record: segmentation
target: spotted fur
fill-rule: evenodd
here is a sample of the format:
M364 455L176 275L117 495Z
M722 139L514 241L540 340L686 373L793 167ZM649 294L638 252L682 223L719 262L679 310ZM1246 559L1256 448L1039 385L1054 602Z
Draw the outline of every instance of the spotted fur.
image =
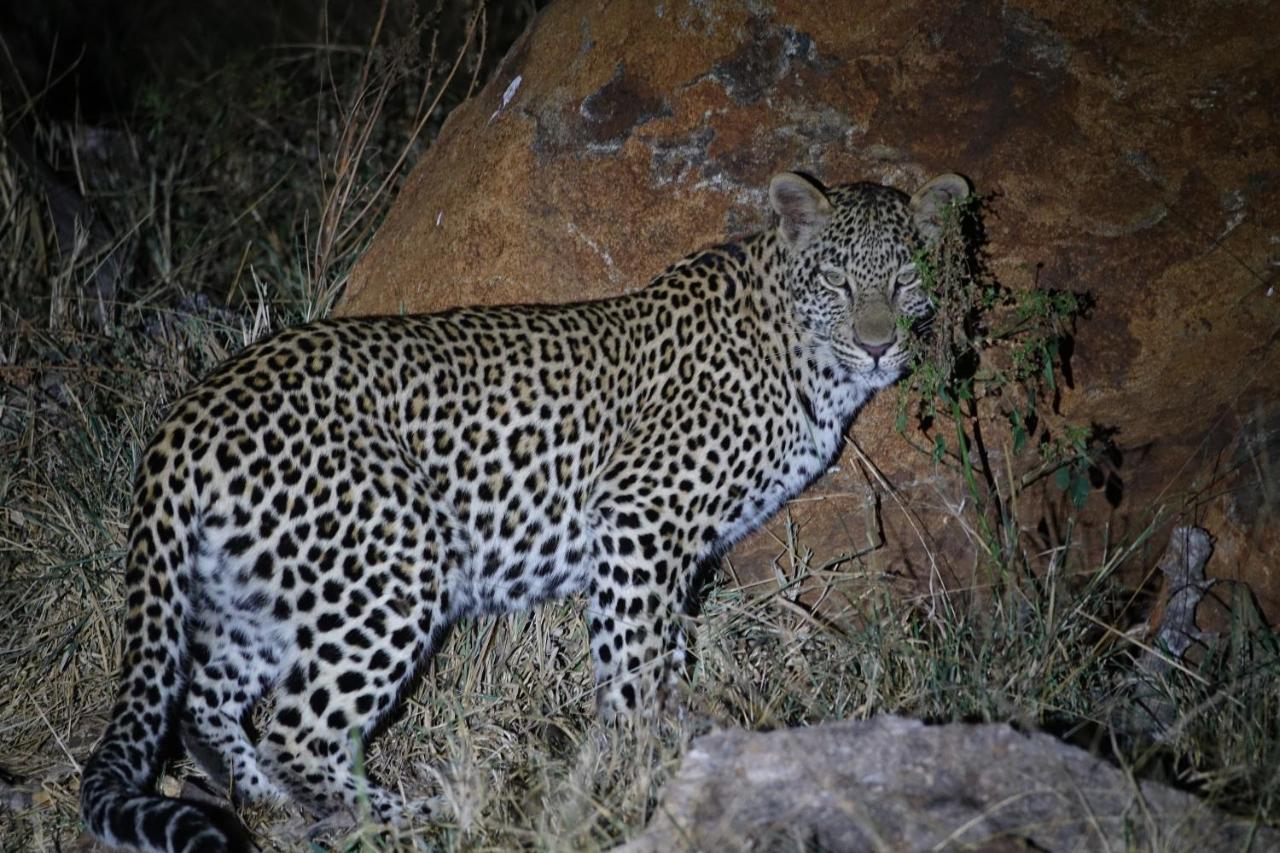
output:
M407 808L399 798L358 778L350 755L351 732L367 736L391 713L415 674L458 620L585 592L599 712L607 719L656 708L684 661L683 619L696 595L698 571L759 525L829 466L855 413L874 391L896 380L908 359L898 319L916 320L930 311L910 264L915 246L936 231L940 205L967 191L962 178L941 175L912 197L878 184L851 184L828 191L790 172L770 184L779 228L691 255L636 292L608 300L568 305L465 308L432 315L330 320L287 330L247 348L179 399L142 457L135 488L125 575L127 610L121 693L102 741L84 769L81 810L91 833L109 843L158 850L224 850L247 843L234 817L203 804L149 793L172 717L189 753L239 800L291 798L318 815L355 807L365 797L376 819L400 822ZM243 724L253 705L270 693L271 719L255 744Z

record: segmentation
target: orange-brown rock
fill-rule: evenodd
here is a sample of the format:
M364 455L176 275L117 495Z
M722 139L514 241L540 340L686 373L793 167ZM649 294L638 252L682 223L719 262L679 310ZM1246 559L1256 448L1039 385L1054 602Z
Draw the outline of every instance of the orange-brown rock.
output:
M1279 528L1276 483L1280 481L1280 292L1280 53L1273 45L1280 17L1268 3L928 2L864 3L558 0L541 13L482 93L456 110L408 182L368 253L357 266L342 314L435 310L455 304L575 300L624 293L696 247L766 226L763 188L772 172L799 167L829 182L867 178L910 189L935 172L959 170L988 198L985 219L992 270L1004 285L1087 291L1096 307L1077 331L1073 379L1061 402L1065 416L1116 427L1125 496L1114 508L1098 497L1075 541L1097 555L1145 529L1156 511L1209 527L1221 540L1212 568L1249 581L1273 619L1280 614L1280 587L1268 552ZM851 436L885 476L882 484L852 453L790 512L734 553L739 576L768 579L793 530L819 563L834 554L862 551L870 568L935 583L968 579L974 552L954 510L964 492L894 431L891 392L862 413ZM1026 524L1062 518L1062 500L1050 490L1023 495Z

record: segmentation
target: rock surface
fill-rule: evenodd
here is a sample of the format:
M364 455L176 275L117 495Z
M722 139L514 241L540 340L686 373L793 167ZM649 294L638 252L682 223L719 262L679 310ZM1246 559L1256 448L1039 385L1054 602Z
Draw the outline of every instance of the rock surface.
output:
M632 291L672 261L701 246L766 226L763 188L775 170L801 168L829 182L870 178L910 190L935 172L958 170L989 198L985 219L993 273L1009 288L1049 287L1090 293L1096 308L1078 330L1071 386L1060 401L1067 418L1115 426L1125 493L1114 508L1099 496L1072 541L1094 555L1147 527L1155 510L1208 527L1218 538L1215 571L1250 583L1273 622L1280 614L1280 580L1268 555L1280 544L1280 298L1276 281L1280 257L1280 56L1269 34L1280 22L1273 4L1047 2L979 0L961 3L666 2L559 0L542 12L483 92L451 114L437 142L416 169L355 275L340 314L431 311L455 304L577 300ZM883 483L850 454L789 512L734 553L743 580L771 578L794 530L819 564L833 555L865 549L871 571L925 583L967 583L975 553L949 507L962 500L958 485L894 432L891 392L860 415L851 435L884 475ZM1064 504L1053 490L1027 499L1025 526L1033 540L1062 521Z
M1280 846L1280 833L1220 814L1189 794L1150 782L1136 782L1128 773L1045 734L1022 734L1005 724L929 726L903 717L884 717L761 734L732 729L695 739L643 834L617 850L632 853L652 851L814 849L834 851L973 849L987 850L1271 850Z

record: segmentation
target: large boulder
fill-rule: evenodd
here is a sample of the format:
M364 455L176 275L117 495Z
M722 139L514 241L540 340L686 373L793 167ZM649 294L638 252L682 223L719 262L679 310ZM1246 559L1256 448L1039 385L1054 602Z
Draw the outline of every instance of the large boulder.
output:
M829 182L868 178L912 190L935 172L961 171L987 199L985 222L992 272L1009 288L1047 287L1090 293L1096 306L1077 332L1072 387L1064 390L1060 408L1073 421L1115 426L1124 491L1118 506L1098 499L1073 541L1093 553L1146 529L1159 509L1166 520L1188 515L1219 537L1215 571L1248 580L1273 616L1280 614L1280 586L1266 553L1280 543L1277 515L1280 454L1280 298L1274 285L1280 256L1280 59L1270 34L1280 22L1266 4L1038 2L753 3L559 0L540 13L482 93L453 111L434 146L418 165L353 278L340 314L436 310L456 304L578 300L628 292L692 249L767 226L764 190L771 172L799 167ZM796 533L817 566L832 555L863 550L872 570L923 581L965 582L974 553L955 511L963 496L954 482L894 431L891 392L863 412L851 435L884 477L850 454L785 516L734 552L735 568L748 578L769 577ZM1049 532L1064 506L1051 493L1023 521Z
M1222 813L1188 793L1137 779L1128 772L1042 733L1023 734L1004 724L927 726L918 721L890 716L761 733L730 729L694 739L644 833L619 849L616 853L655 853L674 850L737 851L795 849L840 851L972 849L988 851L1154 849L1174 851L1231 850L1276 850L1280 833Z

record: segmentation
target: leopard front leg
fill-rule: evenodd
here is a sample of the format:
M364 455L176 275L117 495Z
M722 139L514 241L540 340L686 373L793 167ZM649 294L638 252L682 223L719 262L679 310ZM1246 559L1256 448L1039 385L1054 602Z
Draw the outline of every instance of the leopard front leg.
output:
M672 689L685 674L686 656L683 623L692 562L672 550L660 551L653 545L653 536L624 534L602 537L597 573L592 582L587 615L596 679L597 711L608 722L635 715L654 716L671 700Z

